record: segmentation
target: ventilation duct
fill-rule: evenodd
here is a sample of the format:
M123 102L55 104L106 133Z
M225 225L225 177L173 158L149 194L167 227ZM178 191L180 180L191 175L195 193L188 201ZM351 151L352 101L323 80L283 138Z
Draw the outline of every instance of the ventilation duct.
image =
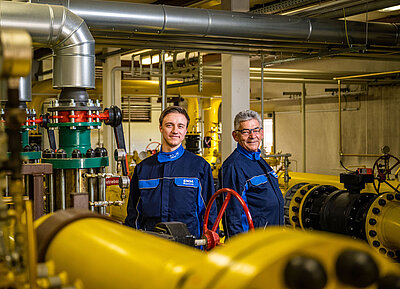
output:
M346 26L344 21L322 19L293 17L277 15L268 15L193 8L109 1L61 0L33 0L31 2L63 5L84 19L90 29L98 31L106 31L110 35L123 32L129 33L129 37L133 38L137 35L161 35L203 37L222 37L259 40L285 40L323 43L325 42L347 44L347 36L350 44L364 44L366 40L366 23L347 21ZM393 46L398 45L398 27L392 24L380 23L368 23L368 44L373 45L380 45Z
M52 48L54 53L53 64L53 88L59 88L73 87L78 88L95 88L95 81L94 70L95 72L94 40L84 21L64 7L58 6L37 4L18 2L0 1L0 29L9 28L15 28L22 29L30 33L32 40L34 46L47 47Z

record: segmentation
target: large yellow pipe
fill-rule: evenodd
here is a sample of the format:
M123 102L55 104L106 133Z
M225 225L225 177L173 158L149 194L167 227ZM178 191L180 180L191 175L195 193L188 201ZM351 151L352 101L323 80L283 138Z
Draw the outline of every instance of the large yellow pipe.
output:
M199 106L198 99L194 97L188 97L184 99L187 101L188 105L187 112L190 118L190 122L188 128L188 133L191 134L198 134L200 133L199 122L200 119L199 114Z
M285 271L296 257L305 258L320 266L316 272L311 267L310 278L316 278L314 273L323 272L327 277L326 286L318 287L328 289L345 288L344 284L338 281L335 266L337 259L349 249L369 257L377 264L381 277L391 272L400 277L400 269L376 253L363 243L347 238L321 233L309 233L273 228L242 234L234 238L225 246L219 247L208 253L165 240L103 219L89 217L66 224L50 242L45 255L46 259L54 262L57 272L66 271L71 281L80 279L86 289L119 288L117 289L148 288L214 289L263 288L288 288L284 277ZM298 274L286 273L286 279L297 282L295 278L305 279ZM37 230L52 218L52 216L40 224Z
M304 183L326 185L331 185L336 187L340 189L345 189L343 184L339 182L341 181L339 176L326 175L296 172L289 172L290 179L287 188L289 188L296 184L300 183ZM278 172L278 181L282 192L285 187L284 178L284 172ZM393 192L393 190L390 186L385 183L381 183L380 188L380 193L385 192ZM365 188L361 192L375 193L374 187L372 183L366 183ZM400 182L396 180L391 180L387 181L392 185L392 187L396 187L400 186Z
M394 256L395 252L400 249L400 200L390 193L386 193L379 196L371 205L367 213L365 227L367 239L370 245L382 253Z
M400 204L397 202L389 202L386 207L383 218L386 221L381 224L379 231L382 231L382 239L386 243L388 247L396 248L400 248Z
M221 103L221 98L212 98L203 100L204 118L204 137L211 137L210 148L205 148L203 156L209 164L214 164L217 162L217 158L219 150L218 122L218 113L219 107Z

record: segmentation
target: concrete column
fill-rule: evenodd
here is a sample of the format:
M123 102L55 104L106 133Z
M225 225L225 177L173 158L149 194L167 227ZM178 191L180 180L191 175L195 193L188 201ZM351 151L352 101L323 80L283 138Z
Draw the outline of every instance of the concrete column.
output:
M248 55L222 54L221 60L222 64L222 148L222 162L226 159L236 147L236 143L232 137L232 132L234 129L233 121L236 114L240 111L250 108L250 77L249 70L250 64ZM249 9L249 1L243 0L222 0L221 5L222 9L241 12L247 12Z
M111 83L112 78L111 73L112 69L121 65L120 55L116 55L107 58L103 65L103 101L102 99L103 111L105 107L109 107L113 105L111 97L112 94L111 91L112 84ZM107 150L109 155L110 165L107 169L107 172L116 172L116 163L114 160L114 151L116 147L116 144L112 127L102 124L102 132L101 134L102 138L101 142ZM117 71L115 77L115 105L121 108L121 72ZM106 53L111 51L114 49L107 49Z

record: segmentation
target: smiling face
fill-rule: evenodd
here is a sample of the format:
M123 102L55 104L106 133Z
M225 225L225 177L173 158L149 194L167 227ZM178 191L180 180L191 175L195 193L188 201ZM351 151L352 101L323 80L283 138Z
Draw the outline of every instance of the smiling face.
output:
M163 118L162 124L159 128L163 138L162 149L163 152L170 152L176 150L180 146L184 139L187 132L187 120L184 114L177 113L169 113Z
M246 121L240 122L239 128L231 133L236 142L238 142L242 147L248 151L252 152L256 152L257 151L264 136L262 128L258 133L252 131L249 134L238 132L244 129L248 129L250 130L261 127L259 123L256 119L252 119Z

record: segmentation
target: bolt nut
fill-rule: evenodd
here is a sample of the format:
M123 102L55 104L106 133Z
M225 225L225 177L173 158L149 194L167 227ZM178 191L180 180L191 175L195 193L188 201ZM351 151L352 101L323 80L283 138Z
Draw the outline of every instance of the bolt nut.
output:
M378 201L379 205L384 206L386 205L386 201L383 199L381 199Z
M375 225L377 223L376 219L371 218L370 220L369 218L369 224L371 225Z
M388 194L387 197L388 200L391 201L395 198L394 197L393 194Z
M375 237L377 234L377 232L373 230L371 230L370 229L369 234L371 237Z
M379 251L381 254L386 254L387 250L384 248L380 248Z
M378 214L380 213L380 209L378 208L373 208L372 213L377 215Z
M373 241L373 243L372 243L374 247L379 247L380 246L380 242L378 241Z

